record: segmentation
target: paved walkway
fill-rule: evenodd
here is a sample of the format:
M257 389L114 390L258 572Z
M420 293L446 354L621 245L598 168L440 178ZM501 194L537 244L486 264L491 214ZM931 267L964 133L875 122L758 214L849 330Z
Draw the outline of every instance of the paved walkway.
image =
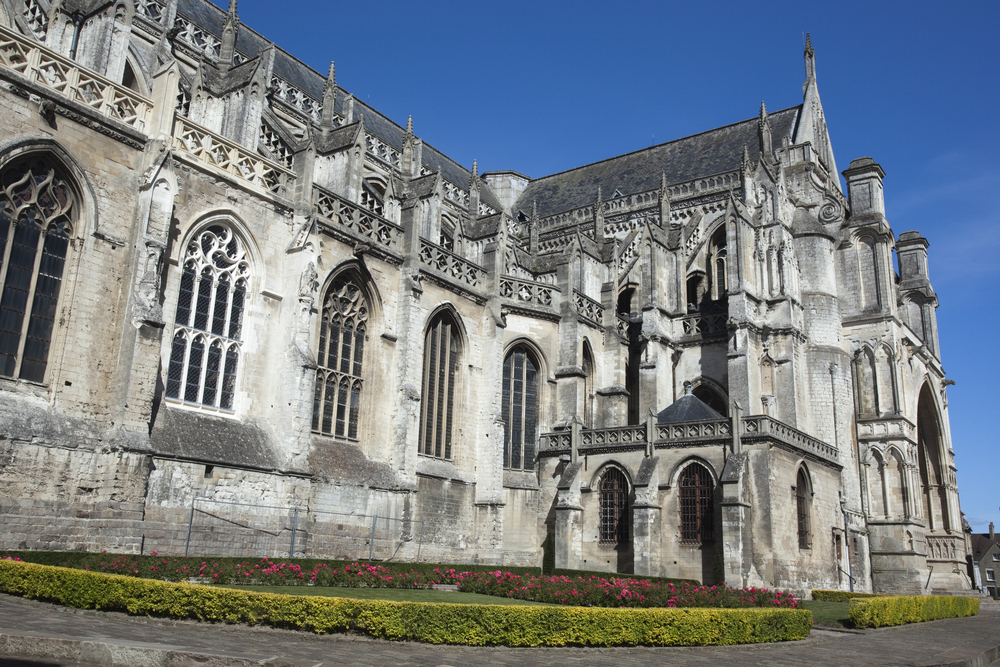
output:
M15 667L40 667L44 665L91 665L107 667L312 667L318 665L394 665L439 667L487 664L516 667L610 664L614 667L688 665L722 665L737 667L753 665L811 667L844 666L924 666L985 667L1000 658L1000 612L990 608L974 618L945 620L901 627L850 633L815 630L809 638L797 642L729 647L657 648L552 648L530 649L454 647L374 640L350 635L319 636L301 632L254 627L136 618L117 613L74 610L0 594L0 657L0 665Z

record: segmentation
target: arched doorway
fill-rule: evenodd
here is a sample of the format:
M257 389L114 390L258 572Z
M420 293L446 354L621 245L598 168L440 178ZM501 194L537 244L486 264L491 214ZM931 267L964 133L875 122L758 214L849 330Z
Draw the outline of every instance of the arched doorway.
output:
M919 396L917 417L918 459L922 491L920 495L923 506L922 516L926 519L928 530L951 530L947 494L946 481L943 473L942 454L943 450L940 423L936 405L929 385L925 384L922 388Z

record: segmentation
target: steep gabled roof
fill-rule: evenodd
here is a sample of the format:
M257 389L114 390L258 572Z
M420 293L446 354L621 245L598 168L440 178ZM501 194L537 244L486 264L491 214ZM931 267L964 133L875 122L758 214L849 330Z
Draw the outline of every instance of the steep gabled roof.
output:
M739 168L744 144L748 147L752 161L759 158L758 117L747 120L541 178L531 181L515 203L514 210L531 211L531 201L537 201L538 214L543 217L586 206L595 202L599 186L606 197L617 190L626 195L660 188L662 174L666 174L668 184L675 184L734 170ZM798 105L767 115L776 147L780 145L780 137L792 134L802 105Z

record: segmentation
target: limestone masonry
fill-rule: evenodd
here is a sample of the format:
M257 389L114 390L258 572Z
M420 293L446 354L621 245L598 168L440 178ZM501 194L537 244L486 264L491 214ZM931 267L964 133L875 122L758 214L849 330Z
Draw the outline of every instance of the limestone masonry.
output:
M843 195L817 86L814 48L807 42L802 103L600 162L540 178L463 167L345 91L324 77L239 22L234 1L226 13L204 0L0 0L0 548L400 559L530 565L638 573L799 590L822 588L924 593L971 588L959 501L925 238L912 231L895 236L884 212L883 168L868 156L850 161Z

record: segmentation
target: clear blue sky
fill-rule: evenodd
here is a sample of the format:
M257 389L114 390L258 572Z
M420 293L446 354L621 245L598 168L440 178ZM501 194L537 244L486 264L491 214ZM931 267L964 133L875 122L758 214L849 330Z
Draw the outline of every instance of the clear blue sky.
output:
M766 2L604 3L586 2L342 2L241 0L241 20L322 73L336 60L338 84L398 123L413 115L416 135L469 168L476 157L481 171L511 169L537 177L755 116L762 99L772 111L800 103L803 78L802 46L807 30L816 49L818 83L838 164L842 170L855 157L870 155L884 167L887 214L895 232L917 229L930 240L930 275L941 304L938 312L943 364L956 385L949 389L950 416L963 512L978 533L1000 517L997 383L1000 379L1000 213L994 201L1000 191L1000 107L999 2Z

